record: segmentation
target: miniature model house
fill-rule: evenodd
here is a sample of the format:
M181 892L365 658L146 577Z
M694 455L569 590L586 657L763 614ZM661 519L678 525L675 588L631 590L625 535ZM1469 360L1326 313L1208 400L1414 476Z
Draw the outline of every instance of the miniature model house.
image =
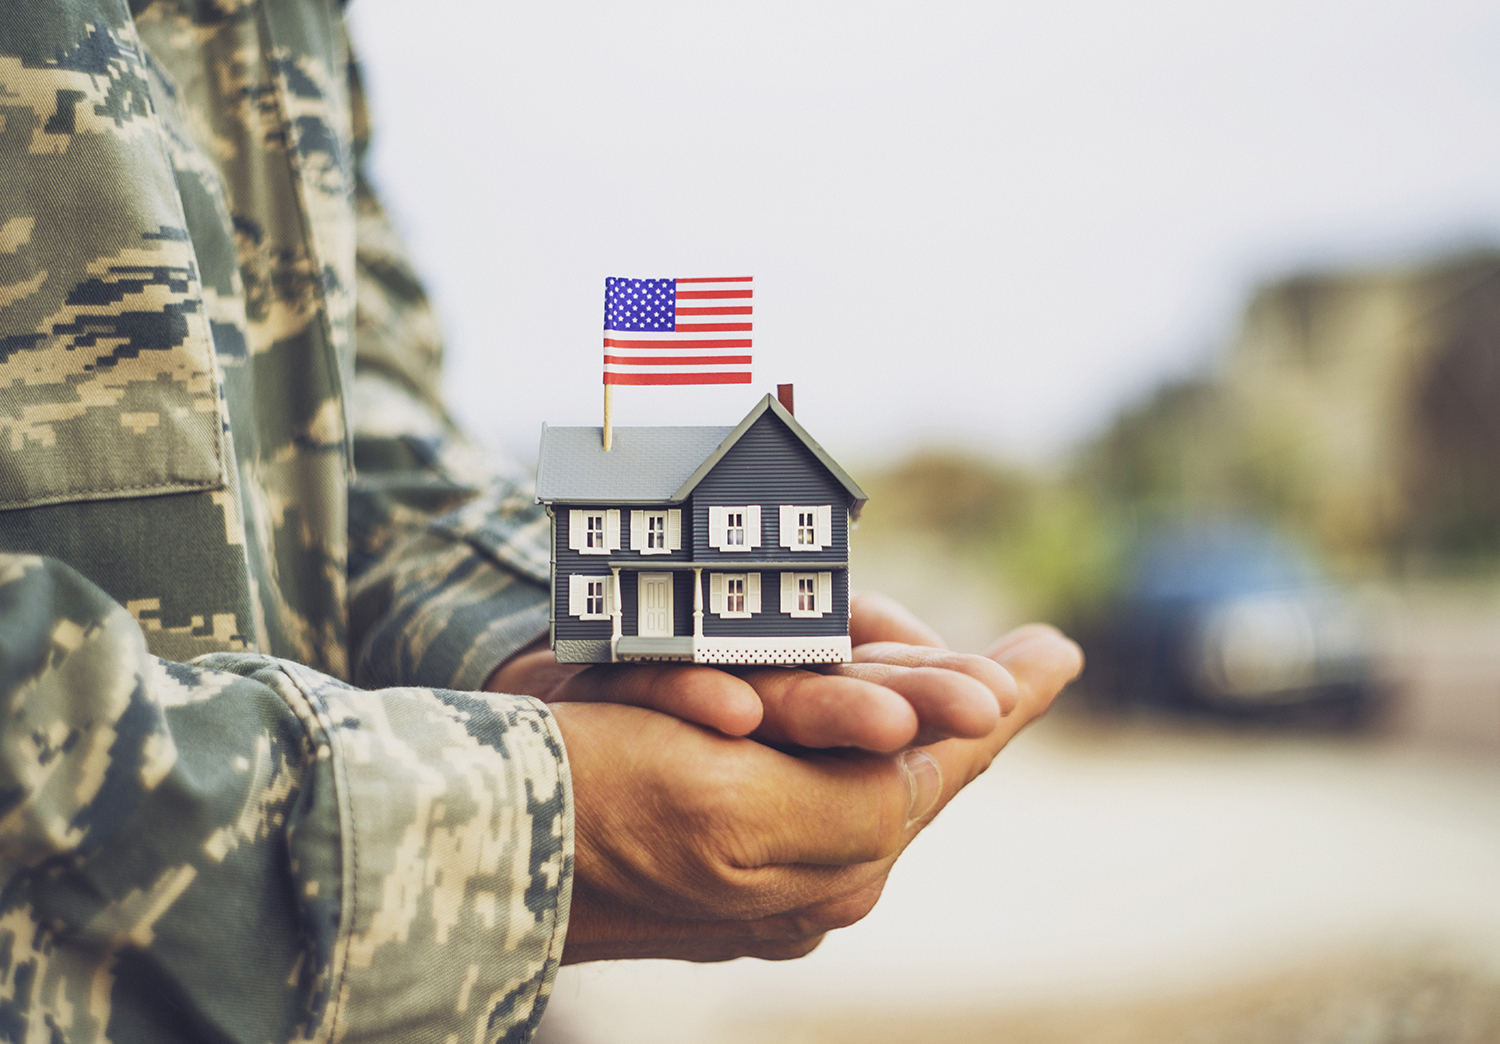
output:
M684 661L702 663L833 663L850 661L848 577L849 530L868 497L774 397L766 395L737 427L642 427L614 429L611 450L604 451L600 428L543 427L537 493L552 519L552 644L560 662Z

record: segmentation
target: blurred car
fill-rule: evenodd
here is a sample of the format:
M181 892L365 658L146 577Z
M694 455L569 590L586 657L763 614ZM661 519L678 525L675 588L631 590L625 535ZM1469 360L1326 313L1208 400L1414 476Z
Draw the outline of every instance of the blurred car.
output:
M1252 524L1182 525L1157 532L1135 550L1120 594L1086 644L1099 685L1115 700L1259 719L1315 721L1352 727L1367 722L1379 706L1379 693L1374 680L1371 625L1354 593L1329 579L1302 548L1273 530Z

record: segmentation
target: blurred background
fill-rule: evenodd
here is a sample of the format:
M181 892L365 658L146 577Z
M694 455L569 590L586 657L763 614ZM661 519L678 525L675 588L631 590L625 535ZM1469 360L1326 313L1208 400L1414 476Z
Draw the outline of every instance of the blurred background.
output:
M876 911L799 963L702 966L640 961L564 969L540 1039L557 1044L828 1042L1500 1042L1500 62L1500 7L1466 0L1205 4L772 2L730 5L356 1L349 10L377 121L373 173L437 302L448 338L448 398L462 422L496 453L532 468L541 424L598 424L602 278L754 274L757 284L754 388L622 389L617 424L733 423L776 382L795 382L799 418L873 497L855 539L855 583L896 594L968 650L1027 618L1054 619L1079 637L1091 661L1083 680L942 815L900 862Z

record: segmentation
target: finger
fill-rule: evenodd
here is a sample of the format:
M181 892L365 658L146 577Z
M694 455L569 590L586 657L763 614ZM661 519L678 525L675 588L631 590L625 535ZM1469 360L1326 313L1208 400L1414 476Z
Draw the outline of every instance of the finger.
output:
M880 642L863 645L854 650L855 666L840 669L862 671L885 667L938 669L966 676L980 683L991 693L1003 715L1011 712L1017 698L1017 683L1009 672L995 659L987 656L895 643Z
M995 693L981 681L964 673L946 669L925 667L909 668L878 664L855 664L848 668L853 677L880 685L903 698L917 716L918 728L906 745L922 745L953 737L978 738L986 736L993 730L1001 716L1001 704ZM1014 682L1005 689L1007 703L1014 705ZM998 673L1009 679L1004 671L990 661Z
M1056 628L1042 624L1033 624L1019 629L1002 639L991 649L991 655L1010 672L1017 682L1019 697L1018 702L1029 721L1043 713L1061 690L1082 672L1085 658L1080 647Z
M1043 623L1030 623L1015 629L1000 638L985 651L984 656L997 659L1008 650L1039 636L1048 636L1068 640L1062 632L1052 625Z
M747 672L741 677L755 689L765 713L753 737L766 743L817 748L854 747L866 750L890 752L912 743L918 733L919 718L911 703L896 691L880 683L837 674L825 675L803 670L772 668Z
M853 592L850 596L850 635L852 644L857 646L868 642L885 641L900 642L914 645L944 648L946 644L939 634L893 598L874 592Z
M752 687L741 679L715 668L689 665L637 666L601 666L591 668L572 677L554 693L552 700L563 702L603 702L623 704L657 711L734 736L748 735L761 723L762 713L761 701Z
M1016 710L1002 719L992 733L982 739L951 739L920 748L934 758L942 773L941 796L916 824L918 830L928 822L965 786L985 770L1004 746L1029 723L1044 713L1061 690L1081 672L1083 660L1080 648L1055 628L1033 625L1007 636L994 646L1000 650L997 661L1014 677L1018 692Z

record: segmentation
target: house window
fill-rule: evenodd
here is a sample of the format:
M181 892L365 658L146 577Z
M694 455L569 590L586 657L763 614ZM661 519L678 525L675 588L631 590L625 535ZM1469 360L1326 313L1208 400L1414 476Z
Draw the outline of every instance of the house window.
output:
M815 513L810 510L798 510L797 515L796 545L801 546L808 546L816 543L815 528Z
M656 511L639 509L630 512L630 526L631 530L630 545L633 550L642 555L665 555L681 549L681 509L669 509Z
M832 505L781 505L779 511L779 546L792 551L821 551L833 546Z
M811 576L798 576L797 581L798 588L797 595L797 611L808 613L817 612L816 597L816 579Z
M609 620L614 610L613 583L611 576L594 576L573 574L568 577L568 597L567 612L571 616L586 620Z
M708 545L722 552L742 553L759 547L761 542L761 509L759 505L729 506L708 506Z
M737 574L709 573L709 609L712 614L725 618L748 618L761 612L761 577L759 573Z
M570 549L582 554L606 555L620 548L620 511L616 509L571 509L568 514L568 545Z
M820 617L833 610L832 590L832 571L813 573L781 573L781 611L793 617L803 618Z

